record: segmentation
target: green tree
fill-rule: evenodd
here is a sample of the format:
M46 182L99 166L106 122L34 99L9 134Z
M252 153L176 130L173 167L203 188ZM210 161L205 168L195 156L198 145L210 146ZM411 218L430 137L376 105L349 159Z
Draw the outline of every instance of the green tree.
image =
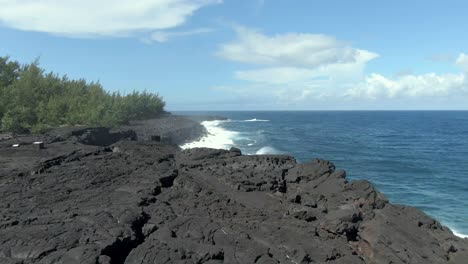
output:
M48 128L64 125L81 125L114 126L126 123L131 120L151 118L164 112L165 103L159 95L147 92L135 92L125 95L106 92L99 83L90 83L84 80L69 80L66 76L62 76L52 73L45 73L44 69L40 68L37 60L30 64L22 66L17 62L11 62L8 57L0 58L0 110L1 130L19 132L39 132Z
M34 122L31 117L33 116L32 109L23 107L16 107L6 111L6 112L2 119L2 128L7 131L23 133L29 132Z
M8 88L19 76L20 71L20 67L19 63L9 61L9 57L0 57L0 120L1 120L6 110L7 98L5 94Z

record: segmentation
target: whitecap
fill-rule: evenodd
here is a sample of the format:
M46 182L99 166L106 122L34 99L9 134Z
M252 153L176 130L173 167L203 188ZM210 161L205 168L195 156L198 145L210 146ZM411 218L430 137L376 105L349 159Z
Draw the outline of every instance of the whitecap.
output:
M234 131L227 130L219 126L221 124L226 122L230 122L230 120L215 120L213 121L205 121L201 123L206 129L208 133L207 135L196 141L184 144L184 145L179 146L183 149L198 148L204 147L208 148L223 149L228 149L234 145L234 141L233 140L237 137L239 133Z
M260 119L252 118L254 119L244 120L244 122L268 122L271 120Z
M261 155L276 154L280 154L281 152L274 148L270 146L266 146L261 148L256 152L256 155Z

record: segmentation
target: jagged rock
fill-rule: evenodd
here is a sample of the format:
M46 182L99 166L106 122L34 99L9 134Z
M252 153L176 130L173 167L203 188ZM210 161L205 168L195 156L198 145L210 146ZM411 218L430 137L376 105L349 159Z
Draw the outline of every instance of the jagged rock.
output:
M468 240L455 237L448 229L415 208L391 204L369 181L347 181L345 172L337 169L332 163L320 159L299 165L291 156L243 156L239 150L194 149L182 151L177 146L141 139L142 132L137 132L139 141L122 140L108 147L98 142L76 140L76 136L62 137L38 135L20 139L25 142L41 139L49 142L44 150L26 146L16 149L8 147L13 139L7 139L0 147L0 263L107 263L302 263L465 263L468 258ZM86 138L98 139L102 130L87 130Z
M238 154L239 155L243 154L242 153L240 149L238 148L232 147L231 149L230 147L230 152L233 152Z
M54 142L73 141L88 145L102 146L104 147L125 139L136 140L137 138L135 131L131 130L122 130L115 132L110 132L110 128L100 127L85 127L78 126L74 127L67 127L55 129L50 131L46 134L49 138L48 141L52 143Z
M195 121L187 117L175 115L167 115L155 119L136 121L132 121L129 125L114 129L110 132L118 133L128 131L128 130L135 131L136 135L139 140L152 141L158 141L169 144L180 145L186 142L189 142L202 137L207 133L206 129L197 121ZM199 118L202 119L208 120L210 117L203 116ZM153 140L157 138L160 140Z

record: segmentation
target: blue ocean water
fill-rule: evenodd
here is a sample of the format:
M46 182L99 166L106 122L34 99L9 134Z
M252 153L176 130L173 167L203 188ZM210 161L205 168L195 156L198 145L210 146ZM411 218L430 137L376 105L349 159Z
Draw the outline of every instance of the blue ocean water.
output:
M213 125L219 128L216 133L220 131L233 131L238 133L229 133L231 144L238 147L246 154L280 153L294 155L298 161L304 162L317 157L333 161L338 168L346 170L350 179L366 179L375 184L392 202L416 206L437 219L459 234L468 234L468 111L296 111L240 112L190 112L190 114L208 114L225 116L231 120L224 122L218 122Z

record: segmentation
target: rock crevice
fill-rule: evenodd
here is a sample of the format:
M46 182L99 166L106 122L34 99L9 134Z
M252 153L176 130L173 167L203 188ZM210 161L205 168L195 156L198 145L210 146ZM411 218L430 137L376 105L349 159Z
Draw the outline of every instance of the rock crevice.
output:
M331 162L319 159L304 163L297 163L293 157L279 155L245 156L237 149L228 150L196 149L182 151L178 147L161 142L122 140L104 148L99 144L86 145L69 137L58 141L49 140L46 149L39 150L26 147L17 149L0 146L0 212L0 263L35 263L48 264L71 263L141 264L152 263L405 263L465 263L468 258L468 241L454 236L448 229L419 210L412 207L391 204L373 185L366 181L347 181L345 171L336 169Z

